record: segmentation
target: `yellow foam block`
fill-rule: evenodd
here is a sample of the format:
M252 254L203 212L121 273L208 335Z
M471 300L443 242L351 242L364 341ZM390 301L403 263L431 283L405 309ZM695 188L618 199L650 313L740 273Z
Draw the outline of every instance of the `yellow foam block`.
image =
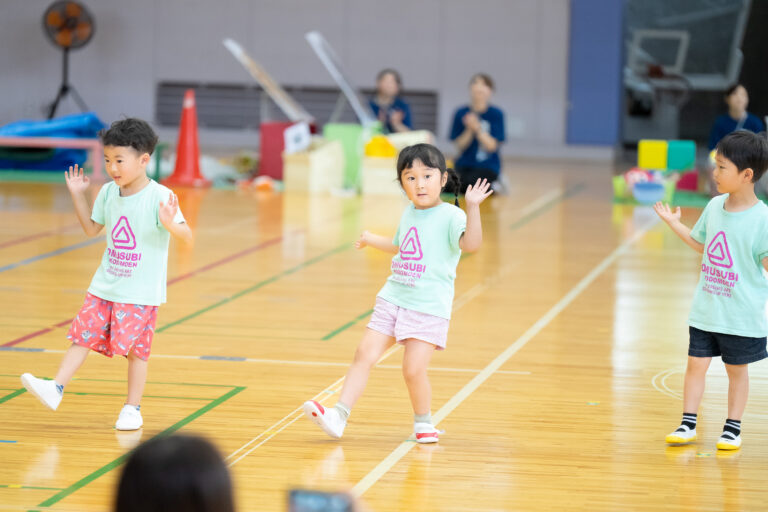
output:
M653 140L645 139L639 141L638 148L638 167L648 170L663 170L667 169L668 142L663 140Z

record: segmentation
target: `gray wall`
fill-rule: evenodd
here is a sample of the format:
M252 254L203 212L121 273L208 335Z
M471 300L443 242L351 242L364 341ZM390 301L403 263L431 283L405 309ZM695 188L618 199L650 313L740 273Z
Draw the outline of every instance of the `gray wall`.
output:
M569 0L286 0L136 0L84 0L95 16L97 31L92 43L71 55L71 80L90 107L108 122L126 114L154 120L154 92L157 81L174 80L251 83L251 79L220 43L224 37L233 37L281 83L295 85L333 85L331 79L302 36L307 30L320 30L339 53L353 81L359 86L372 84L377 70L390 66L401 70L406 87L439 91L439 135L444 141L454 108L468 100L467 81L471 74L481 70L492 74L498 86L494 100L507 114L508 139L507 153L534 151L538 148L555 148L564 146ZM0 0L0 125L21 118L40 118L45 105L52 100L59 82L60 54L42 34L41 15L52 0ZM201 144L251 144L253 133L204 132L201 136ZM68 99L60 113L75 112L74 103ZM173 131L160 132L166 138L173 139Z

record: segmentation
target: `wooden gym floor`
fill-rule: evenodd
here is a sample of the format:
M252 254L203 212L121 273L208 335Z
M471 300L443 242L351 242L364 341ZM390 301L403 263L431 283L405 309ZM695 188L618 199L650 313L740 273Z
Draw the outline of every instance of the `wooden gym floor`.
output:
M687 447L666 447L664 437L680 421L682 380L687 348L687 314L698 274L698 258L646 209L612 205L608 165L510 162L511 194L492 198L483 206L484 247L460 261L448 351L435 354L430 373L434 390L433 415L445 432L438 446L419 446L409 440L413 416L399 369L401 351L393 350L377 367L341 441L332 441L299 414L302 402L312 397L332 405L378 291L388 273L388 256L371 250L356 252L351 244L362 229L393 234L404 202L398 198L345 198L223 190L180 192L183 211L196 232L196 247L186 251L171 243L167 305L161 307L143 408L145 428L137 433L118 433L112 428L125 393L125 361L91 355L69 388L57 413L46 410L20 386L19 375L26 371L52 378L66 346L64 332L80 305L104 247L103 238L89 239L80 231L64 184L0 183L0 510L107 511L125 453L140 440L172 431L196 432L213 439L231 466L240 511L284 511L288 488L352 489L372 511L629 510L758 510L764 508L768 463L768 362L752 366L752 392L744 422L744 447L736 453L718 453L714 446L726 414L727 381L721 361L713 362L700 418L700 442ZM684 220L692 225L699 211L687 209Z

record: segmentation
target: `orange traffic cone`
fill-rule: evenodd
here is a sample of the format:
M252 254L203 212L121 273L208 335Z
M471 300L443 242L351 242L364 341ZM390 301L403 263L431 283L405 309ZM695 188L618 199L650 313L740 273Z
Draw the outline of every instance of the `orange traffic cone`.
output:
M179 136L177 146L175 167L172 175L161 182L168 186L209 187L212 183L201 176L199 165L199 154L196 107L194 90L190 89L185 92L181 117Z

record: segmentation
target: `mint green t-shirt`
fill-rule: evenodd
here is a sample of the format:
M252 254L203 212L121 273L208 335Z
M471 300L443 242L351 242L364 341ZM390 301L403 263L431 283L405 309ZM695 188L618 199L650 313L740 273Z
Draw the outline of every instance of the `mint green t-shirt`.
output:
M728 212L724 208L728 193L713 198L708 204L691 232L691 237L704 245L700 278L694 298L689 318L689 325L705 331L750 337L765 337L768 333L768 323L766 319L766 301L768 297L768 282L763 274L762 259L768 256L768 206L761 202L742 212Z
M454 284L456 269L461 253L459 241L466 228L466 215L464 211L448 202L425 210L417 209L411 204L404 211L393 243L401 249L392 259L391 265L392 273L377 296L400 307L444 318L450 319L454 294Z
M170 234L159 220L160 202L167 203L171 193L170 189L152 180L138 193L121 198L119 186L112 182L105 184L100 190L94 203L91 220L105 226L107 245L101 263L92 280L88 292L96 296L114 302L158 306L166 301L167 259ZM174 219L175 224L186 222L179 208Z

